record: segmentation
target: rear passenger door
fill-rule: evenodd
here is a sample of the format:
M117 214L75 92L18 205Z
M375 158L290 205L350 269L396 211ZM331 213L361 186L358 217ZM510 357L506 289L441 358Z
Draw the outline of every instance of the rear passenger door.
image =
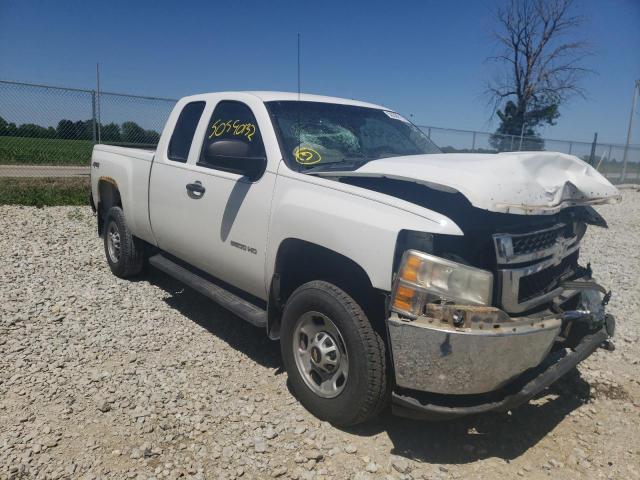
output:
M251 107L243 102L235 100L222 100L217 102L210 102L201 114L200 120L191 140L186 162L178 162L171 145L183 145L190 141L171 140L165 160L157 172L154 165L151 181L151 222L160 247L196 267L260 298L266 299L265 261L270 204L276 175L269 169L257 180L251 181L234 171L228 160L210 164L202 154L210 144L231 139L246 142L251 156L267 156L261 132L271 126L265 123L266 111L259 121ZM175 137L191 131L190 116L185 114L185 127L176 124Z
M206 105L206 101L192 101L183 105L181 111L178 106L167 121L167 126L176 124L167 143L165 134L162 135L152 166L149 182L149 213L151 226L156 242L160 248L183 259L187 250L183 242L183 237L192 224L189 218L189 205L186 200L185 185L189 180L191 174L187 162L194 146L193 142L196 131L202 120Z

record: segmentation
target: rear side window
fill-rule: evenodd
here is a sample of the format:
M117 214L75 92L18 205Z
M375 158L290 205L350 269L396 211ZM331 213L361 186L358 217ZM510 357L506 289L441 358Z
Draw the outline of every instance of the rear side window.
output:
M210 145L217 142L228 140L237 140L247 145L247 157L265 157L265 149L257 123L252 111L246 104L236 101L222 101L217 104L210 120L205 136L199 164L213 168L228 169L234 169L232 164L227 165L222 159L218 164L211 164L205 157L205 152ZM230 158L227 162L234 162Z
M187 103L181 112L178 119L169 143L168 154L168 159L183 163L187 161L194 134L205 106L205 101Z

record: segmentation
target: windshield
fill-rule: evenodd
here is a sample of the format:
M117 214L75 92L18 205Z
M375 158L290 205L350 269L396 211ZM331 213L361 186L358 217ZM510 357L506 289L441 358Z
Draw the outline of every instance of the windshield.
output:
M279 135L285 161L293 168L301 170L322 170L329 169L352 170L369 161L389 157L441 153L437 146L421 131L414 125L397 113L374 108L328 103L299 101L275 101L266 103Z

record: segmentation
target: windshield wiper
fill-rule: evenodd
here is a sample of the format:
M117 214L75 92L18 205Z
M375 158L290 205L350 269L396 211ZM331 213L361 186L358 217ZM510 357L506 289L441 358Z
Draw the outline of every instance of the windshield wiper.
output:
M311 173L319 171L332 171L351 170L355 170L374 159L368 159L364 157L345 157L339 161L325 162L312 167L300 171L307 173Z

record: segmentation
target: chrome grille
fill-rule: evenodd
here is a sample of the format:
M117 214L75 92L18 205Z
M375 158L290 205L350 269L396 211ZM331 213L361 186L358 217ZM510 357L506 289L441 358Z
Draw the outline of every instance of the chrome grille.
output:
M538 272L521 278L518 291L518 303L521 303L549 292L556 288L560 282L573 273L577 267L578 252L577 251L565 257L558 265L551 266Z
M564 227L564 225L560 224L549 229L529 234L512 235L513 251L515 255L522 255L547 249L553 246L559 233Z
M547 302L561 293L560 282L576 270L579 245L579 238L569 231L566 224L560 223L548 228L522 234L494 234L493 238L498 266L497 276L501 293L500 303L507 312L518 313L530 309Z

